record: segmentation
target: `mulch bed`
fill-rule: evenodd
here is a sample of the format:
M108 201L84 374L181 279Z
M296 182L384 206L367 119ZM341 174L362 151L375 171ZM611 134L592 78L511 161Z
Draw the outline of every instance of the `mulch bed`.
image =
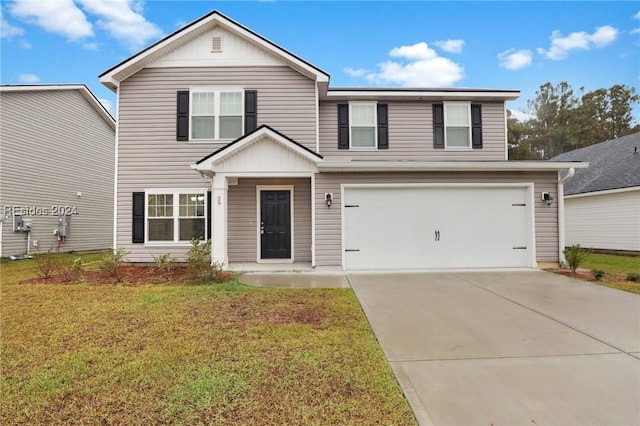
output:
M588 270L578 270L574 273L568 269L553 269L549 271L566 276L580 279L588 281L593 282L597 281L594 276L592 272ZM621 282L627 282L626 277L617 275L605 274L600 280L614 283Z
M47 278L37 277L25 280L22 284L51 284L88 283L99 285L106 284L140 285L155 284L162 284L183 285L194 281L193 276L188 272L187 265L183 265L177 264L168 269L162 269L154 265L136 265L123 265L120 281L100 270L92 270L80 272L77 277L72 277L67 274L62 274L58 273ZM228 272L223 272L222 282L232 279L235 274Z

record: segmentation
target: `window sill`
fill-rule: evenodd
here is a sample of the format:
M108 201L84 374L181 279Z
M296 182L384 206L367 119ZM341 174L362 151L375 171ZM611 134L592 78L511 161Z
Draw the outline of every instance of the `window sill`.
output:
M202 144L223 143L229 143L235 140L237 140L237 138L235 139L200 139L190 140L186 141L189 143L198 144Z
M473 148L469 147L445 147L445 151L460 152L466 152L479 151L476 149L474 150Z
M379 150L375 147L351 147L350 146L349 151L377 151Z
M172 241L148 241L144 243L145 248L146 247L155 247L153 248L162 247L190 247L192 243L185 241L176 242ZM205 240L200 240L203 241Z

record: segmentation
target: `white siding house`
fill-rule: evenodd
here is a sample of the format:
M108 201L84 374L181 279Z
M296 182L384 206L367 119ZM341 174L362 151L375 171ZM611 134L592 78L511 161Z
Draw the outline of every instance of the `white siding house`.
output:
M0 256L5 257L30 254L40 251L84 251L110 248L113 244L114 166L115 152L115 121L85 85L39 85L17 86L0 86L0 219ZM23 226L16 230L15 219L23 219ZM60 215L67 226L60 230Z
M557 156L552 160L565 161L589 161L590 168L577 171L575 177L565 185L565 226L567 246L578 244L587 248L606 250L640 252L640 132L616 139L607 141Z

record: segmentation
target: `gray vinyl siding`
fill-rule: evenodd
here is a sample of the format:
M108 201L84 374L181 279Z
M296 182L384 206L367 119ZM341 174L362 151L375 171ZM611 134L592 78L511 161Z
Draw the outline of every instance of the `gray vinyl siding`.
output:
M363 160L380 160L469 161L505 160L506 144L504 108L504 102L482 103L483 137L483 149L456 151L433 148L433 115L431 102L405 101L388 101L389 136L389 149L365 151L338 149L337 132L337 104L342 102L325 101L320 103L320 154L326 158L339 157Z
M229 262L255 262L257 258L257 224L258 220L257 193L256 186L269 185L294 185L294 196L293 200L294 208L293 228L294 232L294 248L295 262L311 262L311 188L310 179L301 178L293 179L246 179L239 179L238 185L230 186L228 193L228 252Z
M78 90L0 91L0 208L11 206L34 207L48 210L48 215L23 216L33 219L32 241L39 241L39 251L56 250L57 238L53 233L57 226L57 216L53 215L52 206L68 206L77 208L77 215L72 216L70 234L61 245L61 251L81 251L107 249L113 245L113 204L115 137L114 130ZM12 217L2 226L2 257L26 253L26 233L12 231ZM32 246L32 253L37 252Z
M316 149L316 127L315 82L286 67L153 68L141 70L121 83L119 93L118 211L117 218L117 246L131 252L127 259L134 261L153 261L151 256L169 252L181 260L189 247L171 245L150 247L143 244L131 244L132 192L155 188L178 189L210 189L211 182L190 169L190 165L228 143L212 143L176 141L176 92L198 86L208 86L241 87L258 91L258 125L267 124L279 132L311 149Z
M495 172L491 173L463 172L386 173L322 173L316 176L316 265L321 266L340 266L342 261L341 184L353 183L515 183L534 182L536 258L538 262L558 262L558 232L557 203L553 203L551 207L547 207L540 197L540 192L550 192L555 195L557 191L557 172L527 172ZM334 201L330 209L326 207L323 195L327 192L333 192Z

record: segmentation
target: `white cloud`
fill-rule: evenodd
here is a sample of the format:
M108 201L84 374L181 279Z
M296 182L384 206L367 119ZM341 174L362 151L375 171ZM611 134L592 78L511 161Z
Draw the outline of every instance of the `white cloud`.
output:
M358 69L354 69L350 67L347 67L343 69L345 73L353 77L361 77L368 73L368 71L367 70L362 68Z
M143 1L136 0L16 0L9 7L10 12L16 17L41 27L49 32L61 35L72 41L82 41L95 37L94 25L103 30L111 37L133 49L138 49L151 40L159 37L163 34L162 30L143 16ZM84 42L83 47L95 51L99 45L95 42Z
M521 111L510 109L511 115L512 117L521 122L527 121L535 117L534 115L526 113Z
M113 103L111 100L103 98L99 98L98 100L112 116L114 116Z
M13 37L18 36L24 35L24 31L22 28L15 26L11 24L5 20L3 15L2 8L0 8L0 38L9 39Z
M532 51L528 50L520 50L510 49L505 51L498 54L498 58L500 63L500 67L510 70L519 70L528 67L532 62L533 55Z
M9 7L10 12L16 17L24 19L28 22L33 23L52 33L61 35L73 41L93 36L93 30L91 25L84 14L76 5L72 0L49 0L45 1L37 0L16 0Z
M26 74L20 74L18 78L21 83L25 83L30 84L36 83L40 81L39 77L37 75L29 73L24 73Z
M551 44L548 50L541 48L536 49L539 53L549 59L556 60L565 59L571 50L579 49L582 50L588 50L594 47L604 47L614 42L617 38L619 31L613 27L607 25L595 28L594 33L590 34L584 31L571 33L567 36L563 36L558 30L553 31L550 37Z
M104 30L112 37L135 49L140 48L150 40L160 37L164 32L154 24L146 20L142 14L143 8L143 2L130 0L77 0L86 11L99 17L97 25Z
M454 53L458 54L462 52L463 47L466 41L459 39L450 39L443 41L437 41L433 43L441 49L447 52Z
M378 72L371 72L361 69L348 68L353 76L364 77L371 83L379 85L388 84L409 87L449 87L464 77L464 68L447 58L440 56L424 42L420 42L413 45L400 46L391 50L388 55L398 60L390 60L378 64Z
M634 15L634 19L636 19L640 20L640 11L639 11Z

